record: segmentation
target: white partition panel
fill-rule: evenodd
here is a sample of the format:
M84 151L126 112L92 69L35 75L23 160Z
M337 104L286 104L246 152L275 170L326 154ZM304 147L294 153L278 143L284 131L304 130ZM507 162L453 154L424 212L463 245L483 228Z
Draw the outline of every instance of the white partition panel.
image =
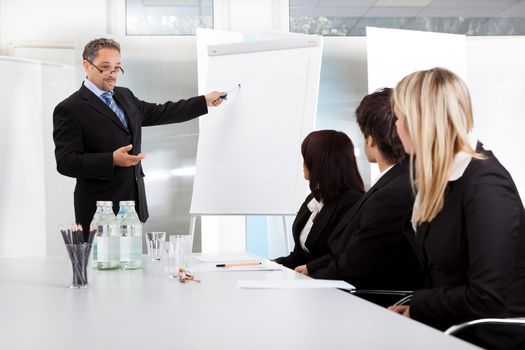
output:
M475 129L476 136L484 143L485 148L492 150L496 156L511 174L517 186L523 202L525 197L525 158L523 154L525 147L525 112L523 108L523 103L525 96L525 37L495 37L493 38L469 38L468 45L468 83L473 102Z
M70 74L64 73L64 66L47 64L37 61L0 57L0 74L4 83L0 86L3 101L0 105L0 114L3 120L0 124L0 146L2 150L0 157L0 256L10 257L29 256L47 256L46 219L48 198L58 199L66 188L60 184L46 189L46 185L52 183L51 168L53 161L49 121L52 117L50 111L59 98L63 98L62 94L57 92L69 88L66 80L73 75L69 67ZM59 234L55 229L54 237L50 240L60 242ZM60 218L72 222L74 217Z
M0 143L2 151L0 155L0 256L8 257L15 256L45 256L45 236L41 233L45 223L44 161L42 149L41 90L41 76L42 66L38 63L5 58L0 60L0 74L3 82L0 86L3 101L0 105L2 120L0 124Z
M373 28L368 26L367 31L368 86L370 93L381 87L393 87L405 76L415 71L427 69L438 66L451 70L466 80L466 37L462 35L425 32L391 29Z
M52 136L53 128L53 111L56 105L78 89L80 84L75 78L75 72L72 65L55 65L43 64L42 69L42 101L40 117L42 121L42 138L43 146L40 151L43 152L45 180L45 208L46 224L45 228L46 240L46 256L66 255L66 251L61 237L58 233L58 225L63 224L74 223L73 193L76 180L62 175L57 172L54 154L54 144Z
M439 67L447 68L466 80L466 37L462 35L391 29L387 29L367 27L368 92L370 93L381 87L394 87L405 76L415 71ZM372 180L379 175L379 168L374 164L371 168Z

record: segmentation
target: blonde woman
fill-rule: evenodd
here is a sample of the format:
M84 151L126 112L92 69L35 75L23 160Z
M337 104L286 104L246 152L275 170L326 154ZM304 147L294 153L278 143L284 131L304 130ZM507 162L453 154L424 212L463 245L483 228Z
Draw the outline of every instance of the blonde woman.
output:
M470 132L473 127L472 109L469 93L463 81L452 72L440 67L424 71L415 72L399 82L394 91L393 102L398 133L405 149L410 154L412 183L417 193L412 216L412 224L416 232L416 245L427 275L427 288L416 291L409 306L394 307L390 309L437 328L444 329L454 324L478 318L525 316L525 211L515 185L510 175L490 151L486 151ZM508 348L523 346L524 333L511 337L504 337L495 332L482 339L480 345L491 348Z

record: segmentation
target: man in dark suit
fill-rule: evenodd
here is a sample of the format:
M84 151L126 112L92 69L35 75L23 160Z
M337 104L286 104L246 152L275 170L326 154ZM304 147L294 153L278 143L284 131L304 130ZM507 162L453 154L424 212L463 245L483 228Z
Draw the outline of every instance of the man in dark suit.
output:
M114 211L118 211L118 203L122 200L135 200L140 221L145 222L149 216L146 199L141 162L144 156L141 152L141 127L182 122L190 120L208 112L207 106L218 106L222 101L220 92L213 92L205 96L199 96L184 100L159 104L144 102L135 97L129 89L115 86L117 78L123 71L120 58L120 45L112 39L94 39L86 45L83 52L83 66L86 78L80 89L56 106L53 115L55 154L58 172L77 179L74 195L75 216L77 221L87 230L94 214L97 200L111 200L114 204Z
M391 89L383 89L364 97L356 111L357 121L365 137L365 152L369 161L379 165L380 177L355 205L349 214L333 232L330 239L330 253L308 272L315 278L332 279L343 279L360 289L392 289L411 290L419 286L421 278L420 266L415 254L408 233L412 234L410 220L413 202L413 196L410 183L408 162L404 160L405 152L396 132L395 122L390 103Z

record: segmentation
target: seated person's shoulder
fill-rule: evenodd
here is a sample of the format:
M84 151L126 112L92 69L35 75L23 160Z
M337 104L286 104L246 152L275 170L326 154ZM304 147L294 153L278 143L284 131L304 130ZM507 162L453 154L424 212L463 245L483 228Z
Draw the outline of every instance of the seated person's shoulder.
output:
M340 201L343 203L352 204L359 200L363 194L361 191L354 189L347 189L343 191L342 192L339 197L340 197Z
M467 184L477 184L484 183L496 185L501 182L505 183L509 182L513 182L511 175L507 170L490 151L485 151L481 153L486 157L482 159L472 159L465 171L462 177Z

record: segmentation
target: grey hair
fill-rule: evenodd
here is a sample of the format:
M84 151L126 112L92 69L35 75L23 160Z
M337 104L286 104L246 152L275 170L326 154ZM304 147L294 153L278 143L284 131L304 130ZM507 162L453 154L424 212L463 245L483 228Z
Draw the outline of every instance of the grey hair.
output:
M84 60L93 61L96 57L98 55L98 51L103 48L108 48L117 50L120 54L120 44L113 39L103 38L99 38L91 41L84 47L84 50L82 55Z

